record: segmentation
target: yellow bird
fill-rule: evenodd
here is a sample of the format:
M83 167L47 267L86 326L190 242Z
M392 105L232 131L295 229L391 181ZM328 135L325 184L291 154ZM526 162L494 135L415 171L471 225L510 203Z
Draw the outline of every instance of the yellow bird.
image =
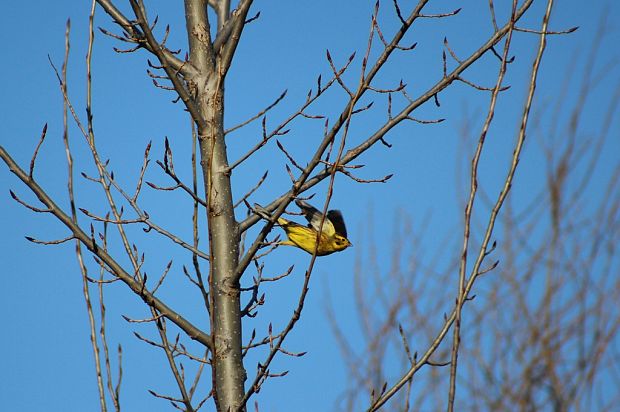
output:
M352 245L347 238L347 232L343 217L340 211L336 210L329 210L323 220L323 214L315 208L302 200L296 200L295 202L309 222L307 226L279 217L277 223L284 229L289 239L278 243L282 245L289 245L298 247L312 255L316 252L316 256L322 256L343 250ZM270 220L271 216L267 210L258 204L254 204L254 209L257 214L265 219ZM320 230L321 233L318 248L316 246L317 234ZM322 230L320 228L322 219L323 223Z

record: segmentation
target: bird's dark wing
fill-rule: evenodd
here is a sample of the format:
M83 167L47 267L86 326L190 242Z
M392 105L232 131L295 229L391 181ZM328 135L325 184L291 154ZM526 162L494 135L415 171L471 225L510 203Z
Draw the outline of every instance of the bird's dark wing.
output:
M302 211L305 217L308 221L310 227L317 231L321 230L320 229L321 221L323 220L323 216L321 212L317 209L304 201L300 200L296 200L295 202ZM324 220L322 232L323 233L328 236L333 236L335 232L335 229L330 219L328 217Z
M347 236L347 231L342 213L338 210L330 210L327 214L327 219L329 219L334 227L335 233L336 233L346 238Z

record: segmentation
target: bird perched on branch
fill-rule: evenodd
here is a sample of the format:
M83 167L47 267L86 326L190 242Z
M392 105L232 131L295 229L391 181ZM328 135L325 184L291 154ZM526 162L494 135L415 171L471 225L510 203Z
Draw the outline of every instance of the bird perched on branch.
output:
M309 222L307 226L302 225L298 223L290 221L282 217L278 217L277 224L282 227L288 236L288 240L280 242L278 244L295 246L302 249L310 254L314 254L316 249L316 255L321 256L328 255L335 252L341 251L352 245L347 238L347 232L343 217L340 211L336 210L332 210L328 211L324 219L322 213L318 210L304 201L300 200L296 200L295 202ZM271 214L264 208L258 204L254 204L254 210L258 215L267 220L271 220ZM320 235L317 248L317 234L320 230ZM322 230L319 229L323 220Z

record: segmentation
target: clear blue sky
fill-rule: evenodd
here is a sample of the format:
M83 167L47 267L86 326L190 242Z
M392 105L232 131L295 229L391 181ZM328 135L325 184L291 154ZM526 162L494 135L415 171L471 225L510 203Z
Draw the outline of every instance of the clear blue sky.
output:
M367 166L358 175L370 179L395 174L388 184L361 185L339 176L331 205L344 211L354 248L318 260L302 320L284 346L291 351L308 351L302 359L281 358L273 363L272 371L290 370L288 377L270 380L257 397L263 411L329 411L345 387L346 372L325 314L328 287L337 315L351 340L359 335L351 285L355 259L368 245L366 224L373 222L379 262L388 265L396 211L407 211L415 226L430 225L424 248L432 252L449 233L454 233L453 246L458 244L462 206L458 200L459 164L470 161L458 150L463 121L473 118L478 131L488 98L458 84L440 96L441 108L428 104L416 114L423 119L447 118L441 125L409 125L396 128L387 138L393 147L376 146L358 160ZM66 230L49 217L31 213L10 199L9 188L32 203L36 201L4 165L0 165L0 258L4 265L0 279L0 311L4 314L0 367L0 403L5 410L95 411L98 404L80 276L72 244L44 248L27 242L25 234L46 240L67 236ZM62 144L62 98L47 56L60 68L63 59L65 22L70 17L72 25L69 91L84 121L85 67L88 14L88 2L60 1L56 2L8 2L0 15L0 36L5 42L5 57L0 85L0 142L24 168L28 163L44 123L49 123L48 137L40 154L35 177L66 207L66 166ZM260 10L262 16L246 28L227 82L227 125L235 125L273 101L286 88L287 99L267 120L273 126L300 104L320 73L327 79L326 48L340 65L355 50L358 64L365 47L373 1L340 2L318 1L312 2L257 2L250 14ZM162 158L164 136L172 141L177 169L188 179L189 122L180 105L171 105L173 95L153 87L145 72L147 53L117 54L110 49L119 44L97 32L93 62L94 124L103 158L110 158L115 175L131 188L138 173L140 158L148 141L153 141L152 160ZM120 282L106 287L110 349L122 342L124 370L121 398L126 411L167 410L168 404L149 395L145 390L176 393L161 352L133 339L133 330L154 337L152 327L126 324L119 316L149 317L139 301ZM555 5L551 28L558 30L580 25L576 34L550 38L537 93L538 111L561 94L565 72L575 65L577 79L603 13L611 24L597 68L618 57L620 6L569 0ZM486 1L469 2L458 16L446 21L426 20L406 40L418 43L417 51L389 65L380 84L388 89L403 78L414 95L441 77L441 44L445 35L461 57L473 51L491 32ZM297 250L281 248L269 260L265 270L274 275L295 264L294 276L266 289L268 300L256 319L247 322L246 337L254 327L263 334L270 320L277 331L288 320L296 302L308 256ZM199 324L209 324L198 294L186 285L180 265L191 264L190 258L171 244L150 233L143 247L151 273L158 274L172 258L175 264L161 295L174 302L173 307ZM525 90L518 87L508 91L493 129L484 168L500 171L482 177L492 195L503 175ZM283 155L272 146L234 172L235 196L239 196L252 187L265 170L271 171L268 185L251 199L262 204L289 188ZM191 238L191 205L179 194L164 194L146 189L142 198L146 210L163 226ZM322 122L296 122L282 142L304 161L308 145L320 139ZM161 23L171 25L170 48L184 48L182 2L155 2ZM524 195L541 185L535 145L529 143L523 155L523 170L515 184L515 195ZM506 79L519 85L528 72L536 37L520 34L515 41L517 63ZM601 121L596 102L608 102L619 77L618 67L593 93L582 123L586 125ZM261 136L259 123L228 137L229 159L236 159ZM95 213L104 212L103 199L90 182L80 181L77 203ZM74 126L71 130L77 172L94 170L80 136ZM386 115L377 110L352 128L350 142L361 141ZM492 86L496 66L487 59L465 77ZM617 121L612 127L616 137L600 161L603 176L620 153ZM333 92L313 113L334 114L343 96ZM380 17L388 34L395 25L390 1L383 2ZM146 179L162 185L170 184L153 163ZM100 9L95 24L118 32ZM539 28L540 7L534 8L535 19L525 20L533 28ZM250 378L261 356L245 361ZM322 205L326 185L315 187L317 203ZM431 12L446 12L442 2L431 2ZM132 234L145 238L139 227ZM576 99L574 90L565 99ZM129 6L117 1L125 12Z

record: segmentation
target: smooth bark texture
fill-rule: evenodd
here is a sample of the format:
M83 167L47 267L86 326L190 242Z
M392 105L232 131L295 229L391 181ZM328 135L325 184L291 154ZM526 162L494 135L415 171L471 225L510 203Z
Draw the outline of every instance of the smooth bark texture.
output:
M188 79L186 83L194 99L203 121L197 121L200 152L200 161L207 198L207 212L209 243L211 261L209 266L210 304L211 327L214 343L212 357L212 376L215 400L218 410L226 411L239 409L244 393L245 371L243 367L241 349L242 345L240 297L240 284L233 279L239 260L239 237L234 212L229 169L224 134L224 77L222 68L211 38L211 31L205 2L200 0L187 0L185 4L186 24L190 49L190 63L198 70L198 75ZM229 4L218 3L218 29L224 25L229 14Z
M223 126L223 91L220 85L209 82L213 89L208 86L200 105L205 114L208 130L199 130L200 154L208 206L209 240L211 260L209 276L211 303L211 323L214 342L214 352L212 357L213 373L216 400L219 410L237 410L244 395L245 372L243 366L241 349L242 345L241 330L240 286L238 281L233 280L238 263L239 249L239 238L234 213Z

